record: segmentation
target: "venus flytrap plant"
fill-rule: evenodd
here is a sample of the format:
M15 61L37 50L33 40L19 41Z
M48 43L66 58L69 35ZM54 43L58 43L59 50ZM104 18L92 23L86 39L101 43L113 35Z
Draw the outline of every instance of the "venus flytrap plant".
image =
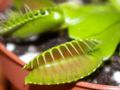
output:
M83 51L84 53L85 54L80 53L77 53L78 51L79 52L78 47L74 44L72 44L72 48L68 47L68 43L66 43L63 45L58 46L59 48L53 47L53 48L49 50L44 52L29 63L25 66L25 69L30 69L31 71L29 75L27 76L25 80L26 84L38 84L43 85L60 84L67 83L81 79L95 71L102 63L104 59L107 59L112 55L116 48L118 44L120 39L119 32L120 25L119 20L120 22L119 12L114 11L110 10L112 11L107 10L109 11L93 12L89 15L82 21L80 23L71 25L69 28L69 35L75 39L77 39L76 41L77 43L80 39L84 39L83 40L87 38L90 39L94 39L100 42L98 43L97 47L97 50L95 50L89 45L93 44L93 42L89 43L87 43L84 41L78 44L79 48L81 47L80 51ZM59 63L55 57L59 57L59 53L61 56ZM91 50L89 54L84 48L89 50L91 48L92 52ZM65 56L67 52L72 56L68 56L70 57ZM89 26L90 27L88 31L86 27L87 26ZM69 42L70 46L74 41ZM63 46L64 46L63 51L60 48ZM109 37L113 35L113 39L112 39ZM72 54L75 52L78 54L76 55ZM81 46L84 44L84 47ZM41 65L40 62L43 62ZM88 47L90 48L86 48L86 46ZM55 55L52 53L56 53ZM97 59L93 59L97 57ZM105 25L102 24L106 23L105 24ZM89 58L91 57L93 57L93 58ZM73 33L76 32L78 33ZM48 62L51 61L50 63ZM64 63L61 62L63 61ZM76 67L78 66L79 68ZM73 48L73 52L72 50ZM48 58L49 56L49 60ZM72 66L72 70L71 68Z
M82 22L83 28L86 24L86 23L91 25L90 31L91 31L93 32L86 36L85 33L89 32L88 31L83 29L80 30L79 31L79 26L77 27L71 28L74 29L70 32L74 32L73 30L78 30L78 32L77 34L73 33L69 34L71 35L77 40L66 43L53 48L46 51L39 55L29 63L25 65L25 67L23 68L27 69L31 70L31 71L25 80L26 84L38 84L43 85L60 84L67 83L81 79L89 75L93 72L102 64L103 60L110 58L110 57L114 52L119 42L120 38L119 34L120 32L119 27L120 29L119 14L118 12L111 13L104 13L105 19L99 18L103 16L102 14L98 12L99 13L95 13L91 14L94 16L87 18L90 20L86 22ZM106 21L108 25L101 26L100 31L93 28L96 24L104 25L101 23L103 20L105 23ZM95 44L96 42L91 41L91 39L95 40L99 42L98 44ZM84 39L89 39L89 42L86 42ZM82 52L82 51L85 53L79 53L79 51ZM111 18L112 18L114 19L112 20L108 20ZM109 37L113 36L113 38L112 39ZM113 18L114 16L115 14L116 18ZM81 35L80 37L78 33L80 33ZM59 61L56 60L58 60L57 58L59 57ZM100 20L102 21L98 22L96 22ZM81 32L82 30L83 30L82 35ZM97 30L96 31L92 31L93 30ZM82 41L79 40L83 39ZM78 42L77 44L74 43ZM82 23L78 24L81 25L81 24ZM82 43L78 43L79 42L81 42ZM67 53L68 51L69 55ZM95 17L96 15L96 19ZM62 50L61 48L62 46ZM72 66L72 70L71 68Z
M73 82L83 78L89 75L93 72L102 64L104 57L105 57L109 58L113 53L115 49L119 42L120 38L119 34L120 32L119 27L120 29L120 13L115 10L108 5L104 6L79 6L79 5L73 8L74 7L70 4L63 4L58 7L54 7L49 9L36 10L29 12L22 16L14 20L13 19L8 21L9 22L5 22L1 28L0 34L4 36L9 35L10 37L23 38L23 39L31 36L40 34L49 30L63 26L62 28L68 28L69 34L71 38L75 39L75 40L59 45L48 50L39 55L23 67L26 69L30 70L30 74L26 77L25 82L27 84L38 84L43 85L60 84ZM114 36L112 39L109 37ZM76 14L74 14L75 12L76 10Z
M27 77L26 76L25 83L28 84L36 84L43 85L60 84L69 83L77 80L80 79L84 78L84 77L89 75L97 69L102 63L102 59L100 53L100 52L97 47L97 41L91 40L73 40L73 41L62 44L58 46L52 48L46 51L39 55L24 67L26 69L30 69L31 71ZM96 55L92 52L96 52L97 53ZM100 56L97 56L98 55Z
M2 26L1 25L0 35L5 36L13 37L15 38L19 38L23 39L28 37L40 34L49 30L59 28L59 27L66 28L70 27L72 24L76 24L80 22L81 22L82 19L87 17L90 14L97 11L98 12L107 11L111 10L111 7L107 5L103 6L104 5L98 6L88 5L84 6L80 6L77 4L76 6L76 3L70 4L72 3L64 3L66 4L61 4L58 6L53 7L49 8L45 8L43 9L30 11L30 10L26 12L26 13L22 15L18 15L18 17L14 18L13 17L8 20L9 21L4 22ZM76 14L72 11L76 11L77 12ZM74 8L72 7L75 6ZM47 28L46 26L47 24Z
M56 29L56 27L59 27L64 21L63 17L62 16L62 12L58 9L60 8L54 7L52 8L38 10L34 10L25 14L14 19L12 18L13 19L6 21L8 22L3 23L2 27L1 25L0 35L4 36L8 36L16 38L26 38L31 36L41 34L39 33L45 32L51 29Z

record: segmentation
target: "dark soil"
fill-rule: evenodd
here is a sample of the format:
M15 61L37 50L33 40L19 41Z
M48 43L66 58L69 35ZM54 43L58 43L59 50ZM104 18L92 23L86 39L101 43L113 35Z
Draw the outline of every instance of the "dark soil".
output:
M94 72L94 73L87 77L82 80L86 80L84 81L88 80L86 81L96 83L108 85L113 85L118 86L119 84L115 81L112 79L112 75L115 73L113 72L120 71L120 57L115 55L113 55L110 59L110 60L104 62L104 64ZM109 69L111 70L106 72L105 68L106 70L106 68L111 68Z
M41 36L35 41L34 42L32 41L24 41L20 42L20 40L11 39L7 39L6 37L6 40L0 39L2 42L6 43L10 42L15 43L16 47L17 47L14 51L15 54L20 55L24 54L28 48L29 45L35 45L37 49L37 51L42 52L52 47L68 41L71 40L68 36L67 31L67 30L64 32L60 32L50 33L50 31L48 35L48 33L46 33ZM120 57L118 55L118 48L115 53L110 59L110 60L104 62L104 64L99 68L94 73L87 77L82 80L95 83L110 85L118 85L118 83L111 78L114 72L116 71L120 71ZM110 68L110 70L106 72L105 68L106 70L106 68Z

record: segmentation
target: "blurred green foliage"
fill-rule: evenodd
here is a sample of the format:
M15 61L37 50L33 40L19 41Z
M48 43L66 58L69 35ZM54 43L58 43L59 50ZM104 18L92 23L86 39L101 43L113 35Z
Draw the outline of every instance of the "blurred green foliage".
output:
M39 9L45 7L47 7L55 5L55 3L51 0L13 0L13 4L17 9L21 9L25 7L25 5L29 6L31 10L32 9Z

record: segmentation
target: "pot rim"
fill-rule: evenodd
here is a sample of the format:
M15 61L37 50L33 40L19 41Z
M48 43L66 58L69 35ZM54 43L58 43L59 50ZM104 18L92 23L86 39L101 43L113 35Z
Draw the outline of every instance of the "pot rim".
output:
M11 4L12 0L0 0L0 12L5 11L5 9L11 6Z
M84 88L92 89L96 89L99 90L97 89L102 90L120 90L120 86L117 86L105 85L92 83L83 81L78 81L75 86L79 87L79 88L83 87ZM11 58L12 62L13 62L21 66L22 68L25 64L25 62L24 62L17 57L18 56L13 53L9 51L5 48L4 43L3 45L0 41L0 49L7 57ZM71 89L74 90L76 89Z
M24 62L17 57L18 56L13 53L9 51L5 48L4 43L3 45L0 41L0 49L4 54L10 58L11 58L12 61L19 65L23 67L25 64Z

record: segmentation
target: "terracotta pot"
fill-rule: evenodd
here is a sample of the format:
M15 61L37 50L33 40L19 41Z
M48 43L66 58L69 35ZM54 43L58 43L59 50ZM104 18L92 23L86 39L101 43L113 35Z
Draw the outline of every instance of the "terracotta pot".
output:
M0 11L4 11L6 8L10 6L11 2L11 0L0 0Z
M3 68L1 67L1 63L0 66L0 90L7 90L6 85L7 87L7 81L4 76L3 72Z
M22 68L23 67L25 63L20 60L16 55L11 52L7 51L3 44L1 42L0 45L0 62L1 62L4 69L4 73L6 77L11 83L14 86L19 90L88 90L92 89L93 90L93 89L106 90L120 90L120 87L114 86L102 85L98 84L94 84L80 81L76 83L65 84L59 85L48 85L50 86L44 85L25 85L24 83L24 79L26 75L27 75L29 71L25 70L27 71L23 71Z

